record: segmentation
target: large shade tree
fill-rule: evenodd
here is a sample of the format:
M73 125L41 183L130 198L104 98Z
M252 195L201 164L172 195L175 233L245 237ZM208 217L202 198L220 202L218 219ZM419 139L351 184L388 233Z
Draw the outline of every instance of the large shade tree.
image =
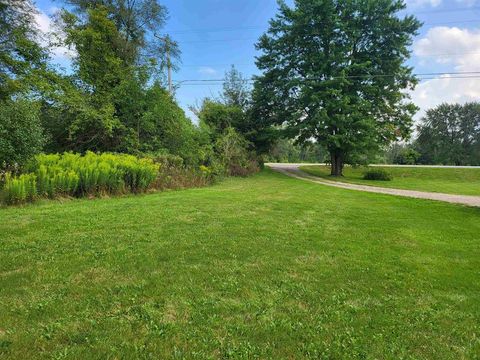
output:
M301 142L316 141L325 146L331 154L332 175L341 176L344 163L356 163L383 144L408 136L416 108L408 99L406 90L414 87L416 80L412 73L412 69L405 64L410 54L409 45L421 24L412 16L400 16L399 12L405 9L404 0L296 0L293 7L287 6L283 1L279 3L279 13L270 23L270 28L259 40L257 47L262 53L257 59L257 65L264 73L256 79L253 95L255 115L271 123L285 126L290 136Z

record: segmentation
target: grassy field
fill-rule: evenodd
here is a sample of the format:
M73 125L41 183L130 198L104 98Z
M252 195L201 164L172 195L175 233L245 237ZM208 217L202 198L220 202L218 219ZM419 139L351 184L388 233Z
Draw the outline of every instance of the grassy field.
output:
M435 202L337 189L294 179L267 170L249 179L231 179L213 187L130 197L91 200L47 201L23 207L0 209L0 359L57 358L92 359L174 358L197 359L268 359L320 358L339 359L471 359L480 357L480 209Z
M480 169L428 168L416 167L381 167L394 176L392 181L381 181L363 180L363 174L367 168L364 167L346 167L344 170L344 176L338 181L367 185L402 189L455 194L480 196ZM301 166L300 169L312 175L326 178L332 180L329 166Z

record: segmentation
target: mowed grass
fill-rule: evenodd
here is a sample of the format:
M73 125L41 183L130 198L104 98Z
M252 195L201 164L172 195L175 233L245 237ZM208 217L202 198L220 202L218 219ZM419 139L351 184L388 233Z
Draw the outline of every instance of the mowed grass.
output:
M61 358L92 359L182 358L187 359L292 359L315 358L342 359L471 359L480 357L480 209L435 202L337 189L291 178L267 170L249 179L231 179L213 187L130 197L91 200L45 201L34 205L0 210L0 358L13 359Z
M345 167L344 172L344 176L337 181L367 185L402 189L465 195L471 195L480 196L480 168L438 168L416 167L383 167L377 166L373 169L381 168L393 175L393 181L380 181L364 180L363 175L366 170L366 167ZM330 167L321 165L313 165L309 166L301 166L300 169L308 174L332 180L330 173Z

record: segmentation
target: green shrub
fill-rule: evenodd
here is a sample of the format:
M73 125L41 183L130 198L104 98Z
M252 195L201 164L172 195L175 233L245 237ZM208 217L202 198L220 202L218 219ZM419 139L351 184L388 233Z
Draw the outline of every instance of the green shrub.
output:
M149 155L149 159L150 157L154 162L154 163L158 164L163 168L167 168L174 167L178 168L183 166L184 165L184 161L182 157L175 155L165 153L163 154L155 154Z
M50 194L78 195L115 194L129 192L139 192L144 191L153 183L157 176L159 166L149 159L140 159L132 155L104 153L99 155L89 151L83 156L72 153L41 155L37 156L35 162L41 183L40 187L43 193Z
M155 181L159 173L159 165L154 163L152 159L140 159L132 155L103 153L105 154L97 154L88 151L84 156L72 153L41 155L37 155L28 167L30 173L13 178L10 174L5 178L4 193L5 202L9 204L20 203L33 200L37 196L53 198L59 196L77 196L124 193L129 192L141 192L147 190Z
M363 178L365 180L388 181L391 181L393 178L391 174L383 169L369 169L364 173Z
M250 144L244 137L231 127L228 127L225 131L217 140L215 144L215 148L219 158L220 162L225 170L227 176L247 176L259 171L260 169L258 162L255 158L254 154L247 150ZM215 165L211 167L215 170Z
M40 107L38 102L27 99L20 98L13 100L0 100L0 169L6 169L11 170L17 166L23 166L31 157L40 152L45 142L45 138L41 124L40 115Z
M7 204L19 204L24 203L28 201L33 201L37 195L36 178L36 174L24 174L17 177L13 177L8 172L5 177L5 181L3 191L4 202Z

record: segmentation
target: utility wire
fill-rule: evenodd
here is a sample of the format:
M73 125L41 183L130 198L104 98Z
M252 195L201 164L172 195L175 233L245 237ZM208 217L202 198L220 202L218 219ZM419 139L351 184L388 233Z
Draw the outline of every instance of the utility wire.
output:
M419 80L436 80L459 79L480 79L480 71L473 71L471 72L464 72L442 73L434 73L412 74L419 77ZM174 81L178 85L196 86L217 85L223 85L225 79L191 79L187 80ZM334 77L327 79L329 80L345 78L364 78L387 77L391 77L396 75L388 74L379 74L375 75L354 75L342 77ZM300 80L304 81L323 81L326 79L314 78ZM245 82L250 84L254 83L255 79L250 78L245 80Z
M418 79L421 80L445 80L472 79L480 79L480 76L454 76L450 77L429 77ZM183 83L177 85L186 86L223 86L223 83L219 82L215 82L217 83ZM249 84L253 84L253 81L248 81Z
M421 73L411 74L418 77L432 77L436 78L439 76L445 76L446 79L462 76L462 78L466 78L466 76L473 78L480 78L480 71L473 71L471 72L443 72ZM337 79L350 78L369 78L388 77L392 77L397 76L394 74L366 74L362 75L355 75L339 76L331 77L327 80ZM205 82L207 83L212 82L223 82L227 79L190 79L180 80L176 83ZM304 81L322 81L326 79L321 78L307 78L305 79L298 79ZM254 78L249 78L244 81L254 81Z
M168 31L169 34L185 35L189 34L202 33L229 32L239 31L254 30L262 30L262 29L266 30L268 25L263 26L249 26L241 27L219 28L214 28L192 29L176 30ZM480 20L476 19L469 19L467 20L450 21L442 22L427 22L422 25L426 26L445 25L451 24L476 23L474 22L480 23ZM475 8L466 8L462 10L471 10ZM454 11L452 8L449 12Z
M476 6L478 7L466 7L462 8L444 9L430 10L416 11L415 10L414 15L419 14L430 14L443 13L447 12L449 13L454 12L471 11L476 10L480 10L480 7Z

